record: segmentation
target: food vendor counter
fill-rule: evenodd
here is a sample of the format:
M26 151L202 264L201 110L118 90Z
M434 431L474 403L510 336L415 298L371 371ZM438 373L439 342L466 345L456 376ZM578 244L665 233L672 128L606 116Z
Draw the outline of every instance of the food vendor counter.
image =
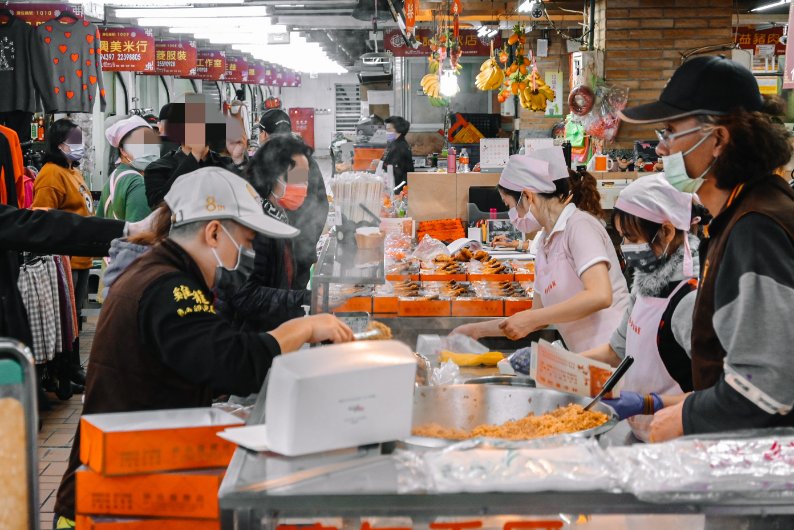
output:
M407 215L417 221L424 221L440 219L457 219L468 220L469 189L473 186L497 186L501 173L479 173L473 172L461 173L413 172L408 174L407 183L409 191L408 210Z
M606 486L583 491L520 491L453 493L437 493L405 488L406 481L413 480L405 474L405 452L394 453L392 443L291 458L267 452L255 453L238 447L219 491L219 499L224 529L247 530L275 529L286 518L301 518L301 523L320 530L393 527L421 529L442 517L464 518L468 525L447 529L476 528L562 528L560 514L572 514L570 518L576 520L577 515L630 514L657 515L667 514L702 515L707 519L704 527L702 517L684 518L685 524L653 525L654 517L634 521L634 526L615 525L589 526L586 522L576 528L791 528L794 503L790 497L779 498L720 495L711 500L695 492L696 500L687 500L686 496L662 502L647 502L630 493ZM621 422L611 431L602 436L595 446L618 448L631 442L626 422ZM256 424L264 422L262 391L248 423ZM544 518L553 522L551 526L534 526L526 520ZM668 458L674 465L687 463L683 456L672 454ZM389 517L389 522L364 522L364 518ZM341 523L320 522L319 518L341 518ZM593 485L593 478L583 471L582 479ZM568 476L568 480L576 480L575 471ZM588 468L588 462L582 462L582 468ZM654 447L637 444L637 448ZM554 461L548 464L554 470Z

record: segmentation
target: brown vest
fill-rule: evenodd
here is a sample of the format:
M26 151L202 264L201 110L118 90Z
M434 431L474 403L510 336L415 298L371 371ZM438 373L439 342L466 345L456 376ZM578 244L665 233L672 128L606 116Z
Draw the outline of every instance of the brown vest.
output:
M709 225L709 237L708 249L693 315L692 352L692 365L694 390L701 390L714 386L724 372L723 365L727 353L717 337L713 324L713 318L715 311L715 283L729 238L733 227L741 218L750 213L759 213L768 217L780 225L787 234L790 239L794 240L794 192L783 179L777 176L771 176L757 182L737 187L731 195L725 208Z
M113 285L111 294L105 301L93 343L88 370L83 414L105 413L210 406L212 395L210 388L189 383L160 361L158 354L151 345L144 344L140 336L139 305L144 292L157 280L167 274L178 272L192 276L204 284L196 263L175 243L165 241L134 262ZM80 437L78 429L67 468L58 491L55 512L74 520L75 486L75 473L80 465Z

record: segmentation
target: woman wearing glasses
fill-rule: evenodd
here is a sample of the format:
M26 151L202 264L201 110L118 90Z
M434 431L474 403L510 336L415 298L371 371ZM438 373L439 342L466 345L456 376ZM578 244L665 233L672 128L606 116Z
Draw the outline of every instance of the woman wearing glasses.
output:
M622 111L622 119L635 123L664 123L657 152L664 157L665 177L678 190L695 193L713 216L705 246L701 244L701 281L693 315L692 350L693 391L680 404L658 411L651 425L650 440L662 441L683 435L775 426L794 426L794 394L791 346L794 342L794 328L790 324L790 308L794 306L794 192L774 171L788 162L793 152L786 129L774 120L769 101L762 98L753 75L745 68L722 57L698 57L684 63L673 75L657 102Z

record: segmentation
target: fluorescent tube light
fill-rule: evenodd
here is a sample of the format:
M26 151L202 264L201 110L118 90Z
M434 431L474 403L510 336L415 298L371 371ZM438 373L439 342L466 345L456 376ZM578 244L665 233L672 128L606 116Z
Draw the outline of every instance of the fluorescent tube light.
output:
M763 5L758 7L751 10L751 12L759 12L767 10L790 3L792 0L782 0L768 4Z

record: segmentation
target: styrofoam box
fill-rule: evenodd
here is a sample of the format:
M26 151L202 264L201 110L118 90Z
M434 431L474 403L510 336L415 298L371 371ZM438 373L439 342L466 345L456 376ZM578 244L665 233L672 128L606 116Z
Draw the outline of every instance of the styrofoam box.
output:
M267 443L270 450L288 456L294 456L407 438L411 432L416 360L409 346L397 341L364 341L309 349L276 357L271 368L266 398Z

